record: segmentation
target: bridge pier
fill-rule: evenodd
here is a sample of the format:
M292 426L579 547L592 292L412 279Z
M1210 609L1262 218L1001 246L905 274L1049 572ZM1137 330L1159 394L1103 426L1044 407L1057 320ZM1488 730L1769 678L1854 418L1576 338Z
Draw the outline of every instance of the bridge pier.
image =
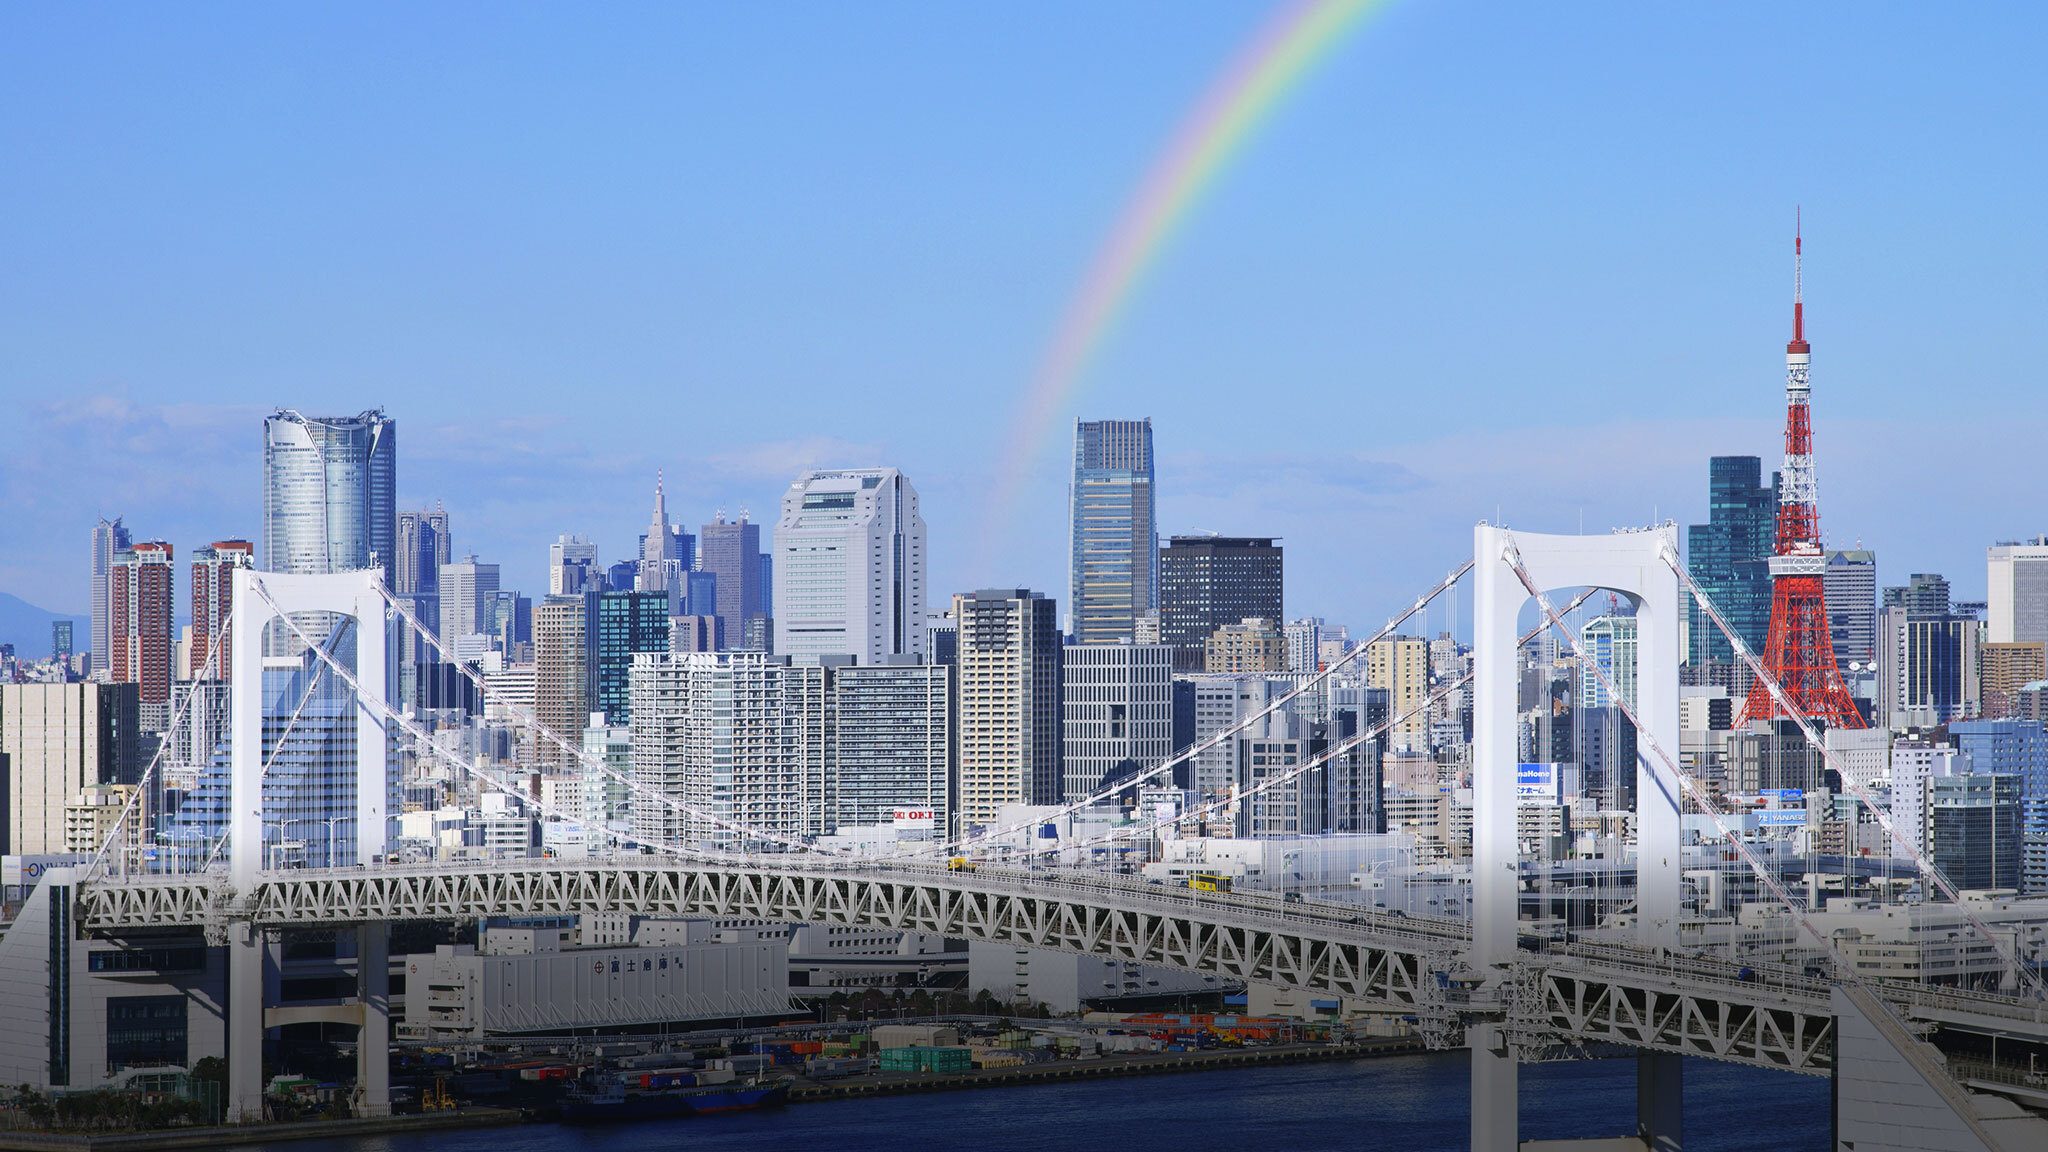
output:
M1519 1082L1517 1057L1500 1025L1488 1022L1467 1026L1466 1035L1471 1055L1470 1130L1472 1152L1519 1152Z
M1683 1056L1666 1053L1642 1052L1637 1055L1638 1134L1648 1152L1679 1152L1682 1138L1683 1104Z
M229 1122L252 1123L263 1120L263 1088L264 990L266 951L261 930L247 921L230 924L228 936L227 1015L226 1019L228 1067L226 1114Z
M358 1117L383 1117L391 1114L389 1078L390 1056L388 926L382 923L369 923L358 927L357 934L358 989L362 1023L358 1040L358 1078L352 1104L353 1114Z
M1622 592L1636 608L1638 636L1635 712L1647 731L1640 734L1636 771L1638 940L1655 955L1678 945L1681 890L1681 809L1679 793L1653 760L1652 743L1668 751L1678 748L1677 622L1680 603L1676 578L1662 558L1676 543L1670 528L1589 537L1517 533L1480 523L1474 536L1473 825L1473 943L1466 962L1479 983L1474 1002L1494 997L1512 980L1518 957L1519 912L1517 616L1530 598L1509 556L1517 558L1537 588L1599 587ZM1477 1019L1466 1024L1472 1066L1471 1145L1474 1152L1514 1152L1524 1147L1518 1139L1517 1056L1498 1019ZM1616 1140L1541 1142L1546 1149L1643 1148L1653 1152L1679 1152L1682 1126L1682 1057L1646 1053L1638 1058L1637 1135Z

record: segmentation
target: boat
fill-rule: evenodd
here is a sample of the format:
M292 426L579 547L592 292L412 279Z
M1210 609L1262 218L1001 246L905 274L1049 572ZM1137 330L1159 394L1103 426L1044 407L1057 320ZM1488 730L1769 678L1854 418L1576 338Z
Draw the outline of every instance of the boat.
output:
M787 1079L707 1086L680 1086L647 1090L629 1089L618 1077L610 1077L599 1085L580 1085L571 1089L562 1101L561 1113L564 1123L585 1123L673 1117L753 1110L785 1104L792 1083Z

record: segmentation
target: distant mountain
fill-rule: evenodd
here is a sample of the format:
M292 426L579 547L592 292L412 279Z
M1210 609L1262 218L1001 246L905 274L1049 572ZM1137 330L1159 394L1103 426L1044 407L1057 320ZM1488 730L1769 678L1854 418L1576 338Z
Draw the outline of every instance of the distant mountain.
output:
M29 660L47 659L51 653L51 621L68 618L74 622L74 651L88 650L90 642L88 617L70 616L45 610L4 592L0 592L0 644L13 644L18 658Z

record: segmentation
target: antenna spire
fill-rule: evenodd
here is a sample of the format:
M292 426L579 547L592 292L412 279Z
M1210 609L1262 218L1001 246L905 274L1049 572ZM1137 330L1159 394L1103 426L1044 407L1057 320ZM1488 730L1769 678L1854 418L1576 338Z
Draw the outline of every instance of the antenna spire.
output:
M1804 337L1803 328L1803 210L1795 208L1795 281L1794 304L1794 331L1792 340L1788 345L1788 353L1809 353L1810 346Z

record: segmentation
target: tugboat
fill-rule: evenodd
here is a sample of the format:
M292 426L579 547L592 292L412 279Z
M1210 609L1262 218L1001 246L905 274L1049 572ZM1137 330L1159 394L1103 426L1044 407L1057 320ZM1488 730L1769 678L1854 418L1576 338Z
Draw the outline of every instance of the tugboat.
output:
M788 1079L708 1084L702 1082L710 1077L704 1072L677 1071L656 1073L626 1074L593 1072L571 1087L561 1103L561 1116L564 1123L594 1123L620 1120L668 1118L690 1115L753 1110L785 1104L792 1083Z

